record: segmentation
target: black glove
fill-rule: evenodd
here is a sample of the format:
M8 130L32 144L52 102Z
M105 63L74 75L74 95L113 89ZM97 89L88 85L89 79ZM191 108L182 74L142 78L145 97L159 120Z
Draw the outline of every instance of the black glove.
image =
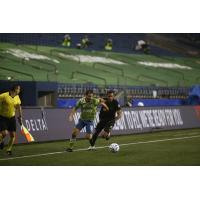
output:
M18 118L18 123L19 123L21 127L22 125L22 117L18 117L17 120Z

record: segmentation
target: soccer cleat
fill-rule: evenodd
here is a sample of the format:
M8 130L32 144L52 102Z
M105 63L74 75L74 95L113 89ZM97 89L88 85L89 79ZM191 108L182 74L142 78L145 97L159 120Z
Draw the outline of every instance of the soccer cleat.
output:
M11 156L12 155L12 151L6 151L7 155Z
M88 146L88 151L92 151L96 150L95 146L90 146L89 148Z
M73 152L73 149L71 148L66 148L66 151L69 152Z
M3 150L4 146L4 142L1 142L0 145L0 149Z

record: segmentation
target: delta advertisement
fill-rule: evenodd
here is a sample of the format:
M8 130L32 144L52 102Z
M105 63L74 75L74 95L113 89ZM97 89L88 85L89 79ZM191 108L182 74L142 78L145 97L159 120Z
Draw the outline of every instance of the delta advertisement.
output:
M122 118L116 122L114 128L113 126L112 135L118 135L151 132L163 130L183 129L188 128L196 128L200 127L200 106L173 106L171 107L148 107L126 108L122 108ZM80 110L74 116L74 120L70 123L68 119L71 109L36 108L34 109L23 109L23 116L24 114L23 124L31 134L36 142L50 141L59 140L66 140L70 138L72 130L76 123L77 123L80 116ZM18 126L17 131L16 143L27 143L26 139L24 135L20 134L20 126ZM92 129L94 129L99 120L98 115L100 113L97 113ZM83 138L86 131L84 128L80 133L79 137Z

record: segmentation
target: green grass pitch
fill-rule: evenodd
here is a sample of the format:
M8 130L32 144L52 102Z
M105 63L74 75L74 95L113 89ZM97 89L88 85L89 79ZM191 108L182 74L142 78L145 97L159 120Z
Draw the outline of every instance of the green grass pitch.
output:
M145 134L138 134L123 136L114 136L108 141L102 138L98 138L96 146L99 147L96 151L87 151L86 149L89 145L87 140L77 140L76 147L75 146L76 151L71 153L64 151L68 143L68 141L29 144L25 145L17 145L13 147L13 155L10 157L7 156L4 150L0 152L0 166L67 166L139 166L200 166L200 129L191 129L189 130L161 131L161 132ZM115 142L121 145L119 153L113 153L109 152L108 145Z

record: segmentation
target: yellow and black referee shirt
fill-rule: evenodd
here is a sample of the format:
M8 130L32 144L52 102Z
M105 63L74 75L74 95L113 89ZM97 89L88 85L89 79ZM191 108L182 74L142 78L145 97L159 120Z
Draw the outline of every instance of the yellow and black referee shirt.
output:
M0 94L0 115L4 117L10 118L15 116L16 106L21 104L21 101L18 95L14 97L14 98L10 96L9 92L5 92L5 93Z

